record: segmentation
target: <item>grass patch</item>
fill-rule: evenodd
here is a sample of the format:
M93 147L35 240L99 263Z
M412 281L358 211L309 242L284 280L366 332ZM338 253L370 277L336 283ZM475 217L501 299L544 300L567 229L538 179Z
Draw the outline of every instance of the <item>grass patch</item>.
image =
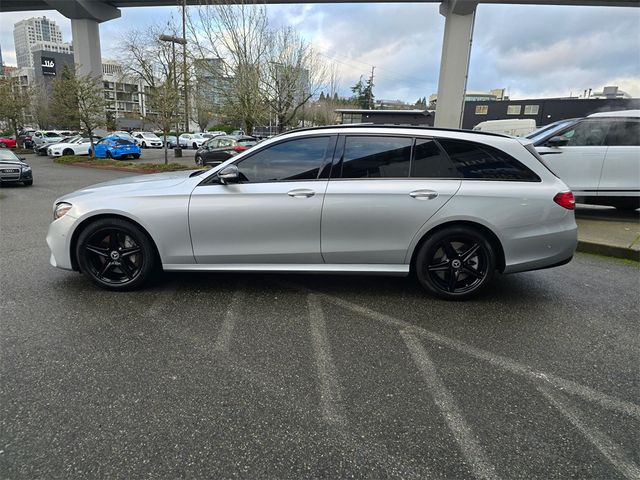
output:
M55 163L97 168L114 169L142 173L153 173L184 170L193 170L193 167L182 165L175 163L164 164L152 163L139 163L109 159L95 159L93 160L86 156L64 156L53 159Z

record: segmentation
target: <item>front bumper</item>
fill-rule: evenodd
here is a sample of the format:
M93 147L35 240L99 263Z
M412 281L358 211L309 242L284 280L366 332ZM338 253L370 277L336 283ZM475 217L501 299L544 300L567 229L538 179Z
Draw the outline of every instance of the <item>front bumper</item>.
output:
M73 270L70 252L71 239L76 220L67 214L51 223L49 227L46 239L47 244L51 252L50 263L55 267L68 270Z
M25 171L18 167L4 167L0 169L0 182L4 183L17 182L28 181L33 179L32 170ZM17 170L17 172L9 171L10 170Z

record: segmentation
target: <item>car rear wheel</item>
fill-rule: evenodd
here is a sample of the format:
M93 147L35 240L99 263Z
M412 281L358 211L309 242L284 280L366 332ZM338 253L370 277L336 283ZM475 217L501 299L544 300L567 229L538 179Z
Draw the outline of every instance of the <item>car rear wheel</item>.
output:
M128 221L115 218L107 218L96 221L83 230L78 239L76 250L76 256L81 273L86 273L94 283L101 287L112 290L130 290L138 288L148 281L158 264L153 244L147 235L136 225Z
M422 245L416 257L415 270L420 284L428 291L438 297L449 300L462 300L472 297L488 284L494 275L496 266L496 254L490 241L479 231L473 228L464 226L455 226L442 229L431 235Z
M106 157L110 159L112 158L112 155L110 151L108 149L106 152Z

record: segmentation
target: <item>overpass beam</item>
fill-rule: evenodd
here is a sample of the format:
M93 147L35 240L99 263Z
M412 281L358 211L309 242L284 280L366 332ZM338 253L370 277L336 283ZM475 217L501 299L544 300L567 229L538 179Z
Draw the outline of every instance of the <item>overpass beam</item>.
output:
M442 52L436 105L435 126L443 128L460 128L462 124L462 119L467 81L476 7L478 2L473 0L445 0L440 6L440 12L445 18L445 27Z

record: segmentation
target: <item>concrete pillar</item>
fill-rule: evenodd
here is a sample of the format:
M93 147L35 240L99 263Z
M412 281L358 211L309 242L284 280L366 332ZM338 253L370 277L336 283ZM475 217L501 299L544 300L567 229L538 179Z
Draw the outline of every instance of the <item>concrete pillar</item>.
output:
M102 78L101 51L99 31L99 23L95 20L81 18L83 19L71 19L74 56L74 61L79 71L83 74L89 74L96 77Z
M470 0L446 0L440 6L440 13L446 17L438 87L436 107L435 126L443 128L460 128L462 124L462 119L467 81L474 22L477 2Z

